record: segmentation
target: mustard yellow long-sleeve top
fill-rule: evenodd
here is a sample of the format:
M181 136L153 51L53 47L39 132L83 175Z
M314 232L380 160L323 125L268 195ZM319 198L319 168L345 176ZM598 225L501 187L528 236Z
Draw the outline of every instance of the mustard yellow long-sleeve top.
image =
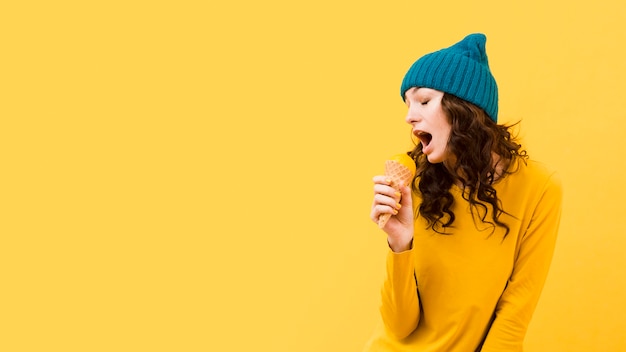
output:
M429 230L423 216L416 219L413 244L410 250L398 253L388 252L386 264L386 276L382 290L381 318L382 322L367 345L365 351L471 352L476 351L489 352L522 351L523 340L544 284L553 255L560 219L562 192L561 183L554 171L535 161L519 162L519 169L493 184L504 210L513 216L503 215L499 218L511 227L508 236L504 238L504 229L491 227L474 219L460 189L454 185L451 191L455 199L453 208L456 218L452 228L443 235ZM414 207L420 203L419 197L413 194Z

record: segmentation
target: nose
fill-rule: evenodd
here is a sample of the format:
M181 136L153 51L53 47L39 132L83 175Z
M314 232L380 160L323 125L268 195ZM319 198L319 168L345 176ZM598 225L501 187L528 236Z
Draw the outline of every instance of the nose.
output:
M405 118L405 122L412 125L412 124L420 121L421 120L421 116L417 110L411 107L409 107Z

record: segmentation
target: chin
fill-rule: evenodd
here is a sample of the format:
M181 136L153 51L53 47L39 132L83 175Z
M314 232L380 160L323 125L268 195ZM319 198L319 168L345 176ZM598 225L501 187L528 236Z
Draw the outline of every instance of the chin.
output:
M451 159L451 155L448 151L447 148L433 148L433 150L431 150L429 154L426 154L427 159L429 163L434 164L439 164Z
M442 163L444 160L442 157L434 155L430 154L432 155L427 155L427 159L429 163L434 164Z

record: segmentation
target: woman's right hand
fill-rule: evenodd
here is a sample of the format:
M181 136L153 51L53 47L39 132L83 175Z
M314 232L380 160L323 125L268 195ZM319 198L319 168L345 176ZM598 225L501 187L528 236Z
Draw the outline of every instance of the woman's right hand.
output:
M414 218L411 194L411 190L409 186L404 186L397 190L391 185L391 180L386 176L379 175L373 178L374 186L374 197L370 217L375 223L378 223L379 216L383 214L391 214L390 218L383 229L387 234L389 246L395 252L400 252L410 249L413 237L414 225Z

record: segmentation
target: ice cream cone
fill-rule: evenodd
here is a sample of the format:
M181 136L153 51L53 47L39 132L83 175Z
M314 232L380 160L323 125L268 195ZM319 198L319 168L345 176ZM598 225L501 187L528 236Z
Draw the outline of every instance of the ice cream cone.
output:
M414 161L406 154L398 154L385 162L385 174L391 181L391 186L399 191L401 187L408 185L412 180L415 174L416 167ZM390 218L392 214L380 214L378 221L379 228L383 228Z

